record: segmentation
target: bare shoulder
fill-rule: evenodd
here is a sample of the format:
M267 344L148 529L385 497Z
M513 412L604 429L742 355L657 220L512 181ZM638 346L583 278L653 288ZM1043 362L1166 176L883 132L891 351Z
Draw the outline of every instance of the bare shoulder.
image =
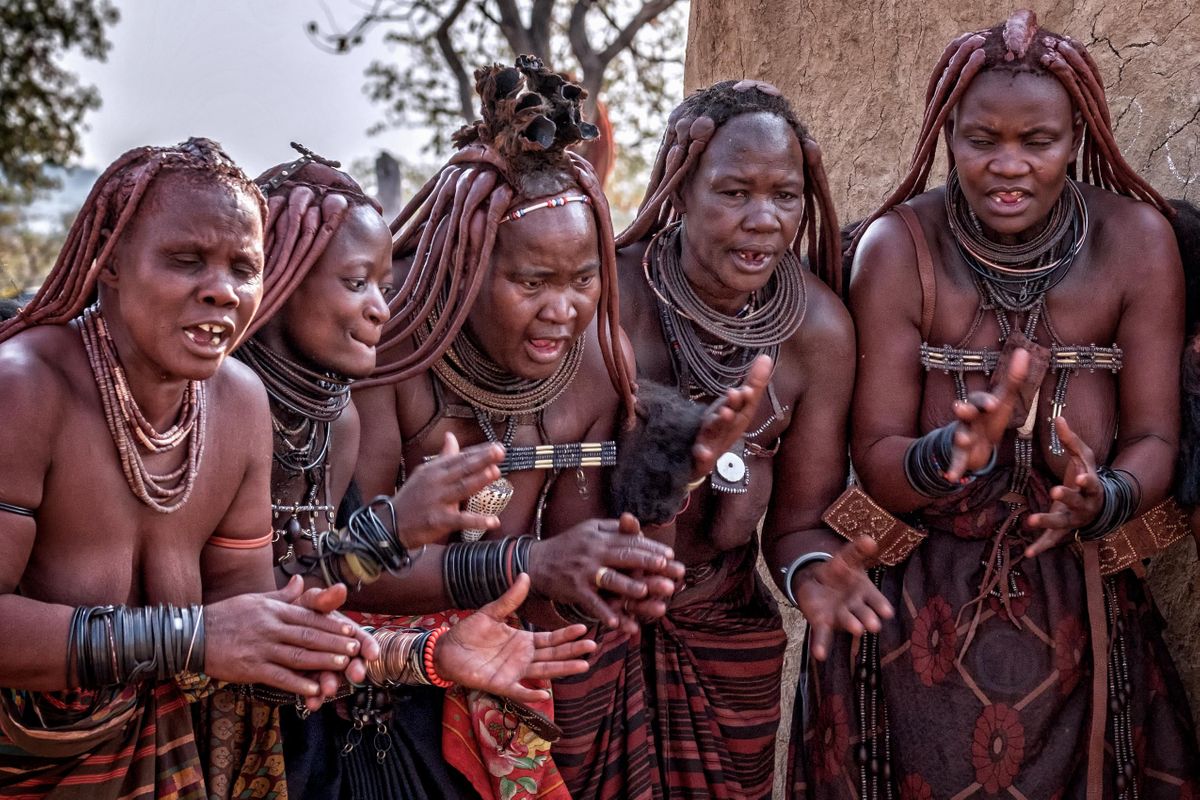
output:
M855 347L855 333L852 319L841 299L823 282L807 271L804 276L807 306L802 324L785 345L786 352L795 354L806 360L817 357L823 360L847 358L853 363Z
M207 381L207 385L210 389L216 412L226 419L233 417L243 420L241 424L253 426L255 430L262 426L268 426L270 417L268 398L262 382L249 366L234 358L226 358L214 376Z
M78 391L81 382L91 378L79 334L68 325L43 325L27 329L0 345L0 406L5 409L5 427L22 431L26 438L30 431L29 425L34 425L33 430L42 430L60 420L65 400Z
M917 267L917 251L909 230L897 214L888 213L871 223L858 245L854 255L849 292L850 307L857 313L859 308L887 310L891 317L900 312L916 321L920 316L921 293ZM930 192L908 201L923 222L931 213Z
M1174 232L1168 220L1151 204L1085 184L1078 184L1084 195L1090 218L1093 251L1108 256L1104 261L1107 268L1119 272L1124 279L1132 283L1153 278L1161 279L1179 272L1179 254Z

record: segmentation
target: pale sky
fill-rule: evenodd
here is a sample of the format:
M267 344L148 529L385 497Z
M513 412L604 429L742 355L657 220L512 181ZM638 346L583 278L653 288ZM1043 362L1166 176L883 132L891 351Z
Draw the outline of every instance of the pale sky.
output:
M314 18L328 30L327 11L345 28L355 19L357 3L344 0L116 0L122 18L108 33L112 46L107 61L101 64L72 55L66 63L85 82L97 86L103 106L87 116L82 165L102 168L132 146L173 144L195 134L216 139L250 175L295 156L287 143L293 139L348 166L354 159L373 157L381 148L414 158L427 136L423 131L391 131L368 137L365 130L382 118L381 108L365 97L363 71L372 59L398 58L398 50L385 47L380 30L348 55L332 55L315 47L304 28Z

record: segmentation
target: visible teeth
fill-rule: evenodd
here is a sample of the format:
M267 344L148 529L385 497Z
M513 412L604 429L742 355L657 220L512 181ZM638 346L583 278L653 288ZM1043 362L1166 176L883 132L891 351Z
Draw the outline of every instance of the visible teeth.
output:
M217 324L204 323L197 326L197 327L206 332L216 335L220 334L224 332L225 326Z
M211 345L215 346L219 345L221 337L215 334L211 336Z

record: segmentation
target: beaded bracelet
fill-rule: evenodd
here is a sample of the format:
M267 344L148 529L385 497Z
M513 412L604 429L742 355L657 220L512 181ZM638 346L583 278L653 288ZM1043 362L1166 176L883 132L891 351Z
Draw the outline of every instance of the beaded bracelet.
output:
M1136 479L1126 470L1115 470L1107 466L1101 466L1096 469L1103 494L1102 506L1097 516L1091 523L1076 530L1076 538L1080 541L1088 542L1098 540L1125 524L1133 515L1140 504L1140 492L1134 486Z
M431 631L426 641L423 652L423 663L425 676L431 685L444 689L452 686L453 682L443 678L437 673L434 661L434 654L437 643L442 635L448 630L448 626L443 625Z

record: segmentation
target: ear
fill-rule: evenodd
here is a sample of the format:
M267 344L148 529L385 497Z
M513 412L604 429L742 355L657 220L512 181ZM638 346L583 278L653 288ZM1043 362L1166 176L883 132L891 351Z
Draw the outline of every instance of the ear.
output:
M673 190L670 196L670 202L680 215L686 213L686 205L680 188L688 181L684 180Z
M1080 110L1075 110L1073 115L1072 142L1072 152L1078 152L1082 145L1085 129L1085 124Z

